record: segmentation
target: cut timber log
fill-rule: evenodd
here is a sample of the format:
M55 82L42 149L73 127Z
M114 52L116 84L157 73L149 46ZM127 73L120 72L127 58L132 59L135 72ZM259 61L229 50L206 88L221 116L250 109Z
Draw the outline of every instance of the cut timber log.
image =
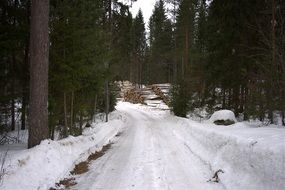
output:
M156 95L160 97L166 105L169 105L170 101L168 96L166 96L158 86L154 85L153 84L152 89Z
M139 103L144 104L144 97L140 95L139 91L134 90L136 89L132 89L130 90L125 92L124 95L124 101L127 101L135 104Z

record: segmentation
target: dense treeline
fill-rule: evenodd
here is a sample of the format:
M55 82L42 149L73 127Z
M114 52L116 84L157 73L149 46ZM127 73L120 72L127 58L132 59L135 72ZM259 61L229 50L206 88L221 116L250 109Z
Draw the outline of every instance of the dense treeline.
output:
M238 115L243 115L245 119L256 118L274 123L276 115L280 115L285 126L285 65L284 61L285 43L285 2L281 0L232 0L224 1L214 0L210 1L202 0L157 0L153 12L146 29L143 16L140 10L135 17L130 13L129 6L116 0L91 1L50 0L49 29L50 46L49 51L49 92L48 109L50 134L51 138L57 125L63 137L72 134L80 134L83 124L93 119L94 113L98 111L107 113L114 108L115 98L112 88L113 80L128 80L139 85L144 84L169 82L173 84L172 95L172 105L175 115L186 116L187 112L199 107L205 107L212 111L218 109L231 109ZM30 0L6 0L0 2L0 119L1 131L15 130L18 126L22 129L26 128L27 110L29 106L30 44Z
M0 120L1 130L3 130L5 126L9 126L11 130L15 130L15 121L19 116L17 113L21 110L22 120L21 128L25 129L26 108L29 95L28 89L29 77L28 53L29 55L29 27L30 5L29 1L15 1L9 0L0 2L0 14L1 12L0 21L0 65L1 63L0 72ZM18 107L19 103L21 103L22 107Z
M213 35L209 35L208 49L210 62L206 65L209 79L215 79L215 83L208 82L207 86L212 85L213 90L208 92L212 96L225 108L230 108L234 110L236 114L243 113L246 120L249 116L253 116L263 120L267 117L273 124L273 111L280 111L283 116L284 108L283 94L284 88L284 61L283 57L284 53L284 22L283 20L285 11L284 2L272 0L273 1L230 1L222 3L214 1L209 8L209 31ZM215 86L219 86L220 92L214 91ZM284 115L283 117L283 125L284 123Z
M284 99L285 82L284 77L285 66L284 57L284 34L285 2L280 0L260 1L255 0L223 1L214 0L209 2L204 0L171 0L165 1L160 0L157 3L149 24L150 32L150 57L157 58L157 60L151 58L154 75L160 78L153 81L174 82L172 104L174 113L184 117L188 111L204 106L210 110L225 109L232 109L236 115L243 115L244 119L255 118L273 123L275 116L281 116L284 126L284 110L285 106ZM172 18L171 23L172 29L167 29L169 20L166 18ZM155 75L159 70L163 76ZM167 13L171 17L166 17ZM170 72L172 77L168 77Z
M51 139L57 126L63 136L80 134L83 124L93 119L95 112L108 112L115 108L115 96L112 84L114 80L126 80L131 78L137 82L142 81L142 71L146 48L145 31L143 17L141 11L134 19L128 6L115 0L94 1L88 0L84 1L50 0L49 35L50 40L49 55L49 93L48 108L50 135ZM29 49L31 5L30 0L9 0L0 2L1 41L0 46L0 60L1 64L0 71L0 123L2 132L14 130L18 127L26 130L27 112L29 105ZM108 107L105 106L108 101Z

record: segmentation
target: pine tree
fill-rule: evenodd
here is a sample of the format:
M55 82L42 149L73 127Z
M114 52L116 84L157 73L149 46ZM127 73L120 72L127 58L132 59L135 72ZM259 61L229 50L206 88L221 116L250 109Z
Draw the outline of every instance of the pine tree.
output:
M35 146L39 144L43 140L49 138L48 127L48 74L48 69L49 47L49 32L48 28L49 18L49 1L32 0L31 9L31 31L30 52L31 58L30 63L31 65L30 70L31 74L30 85L30 95L29 118L29 132L28 147L30 148Z

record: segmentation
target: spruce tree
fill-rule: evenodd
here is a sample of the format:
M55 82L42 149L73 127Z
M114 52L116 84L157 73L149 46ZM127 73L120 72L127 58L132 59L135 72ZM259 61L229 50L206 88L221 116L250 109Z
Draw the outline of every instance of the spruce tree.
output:
M194 1L182 0L179 5L177 17L177 24L176 35L176 43L178 44L177 48L179 64L178 74L178 78L176 83L173 88L172 93L172 107L174 114L185 117L187 112L190 108L190 103L193 93L194 95L195 90L193 86L193 70L195 42L195 33L196 29L195 24L195 19L196 11L195 7L196 5Z
M165 8L164 1L160 0L156 4L152 15L149 22L149 28L150 32L149 36L150 50L150 54L151 64L152 70L150 74L150 79L152 83L166 82L170 82L169 71L169 64L173 63L173 61L168 59L172 52L174 44L173 43L173 33L171 21L166 17L166 12ZM158 76L157 73L162 73Z
M146 47L146 35L143 16L141 10L139 10L139 11L133 22L132 31L133 32L132 37L132 41L133 46L132 53L132 66L131 66L134 78L134 81L130 80L140 85L141 83L142 85L143 77L144 73L143 72L144 63Z

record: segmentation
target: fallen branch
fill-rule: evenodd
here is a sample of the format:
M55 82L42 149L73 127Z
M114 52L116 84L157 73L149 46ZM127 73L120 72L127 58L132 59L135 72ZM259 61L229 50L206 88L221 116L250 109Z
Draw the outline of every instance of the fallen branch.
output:
M0 176L0 185L2 185L4 177L5 173L6 174L4 166L8 153L8 149L2 157L1 156L1 161Z
M219 183L220 180L218 175L220 174L218 173L224 173L224 171L220 169L216 171L211 179L210 179L206 182L212 182Z

